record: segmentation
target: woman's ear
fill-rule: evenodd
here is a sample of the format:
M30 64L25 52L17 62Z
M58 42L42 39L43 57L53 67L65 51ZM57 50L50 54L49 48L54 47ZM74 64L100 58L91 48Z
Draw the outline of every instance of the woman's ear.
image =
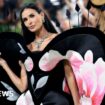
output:
M45 16L44 12L41 12L40 14L42 18L43 24L45 21Z

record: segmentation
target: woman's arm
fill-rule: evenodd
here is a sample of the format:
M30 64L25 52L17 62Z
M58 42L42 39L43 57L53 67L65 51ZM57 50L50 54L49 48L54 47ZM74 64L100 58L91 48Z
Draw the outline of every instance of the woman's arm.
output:
M68 85L72 95L74 103L74 105L80 105L80 97L77 85L73 71L71 66L67 60L64 60L64 64L65 76L67 80Z
M83 1L79 0L77 0L77 3L80 9L81 9L82 15L86 18L88 22L92 24L93 27L96 27L96 22L97 24L96 20L96 16L92 14L92 13L87 10L83 3Z
M5 60L1 58L0 59L0 65L6 72L15 86L19 89L20 92L24 92L25 91L27 87L27 82L28 84L27 79L27 74L26 73L24 64L20 61L19 62L20 68L21 66L20 78L17 76L16 75L13 71L12 73L12 71Z

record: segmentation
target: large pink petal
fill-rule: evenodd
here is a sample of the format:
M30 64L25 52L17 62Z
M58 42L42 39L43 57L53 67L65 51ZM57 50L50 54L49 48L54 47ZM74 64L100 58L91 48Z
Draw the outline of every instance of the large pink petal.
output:
M92 98L94 105L100 105L104 96L105 92L104 90L105 88L105 72L102 73L102 74L98 76L98 83L97 88L93 97Z
M95 63L95 67L97 75L97 76L101 74L101 73L105 71L105 63L102 58L98 58L98 59Z
M39 62L39 66L41 70L46 71L50 71L63 59L65 58L57 51L51 50L49 52L45 53L42 57Z
M96 89L97 83L97 79L95 71L94 65L89 63L83 63L85 64L81 65L80 72L83 80L86 86L87 90L88 91L84 91L87 92L84 94L88 97L90 97L90 95L93 95Z
M78 87L80 95L83 95L84 94L83 87L83 81L80 73L78 72L73 73L75 74L76 80Z
M82 56L77 52L72 50L69 50L66 55L66 57L69 61L72 67L74 72L79 70L80 66L81 65L82 65L84 61L83 60Z

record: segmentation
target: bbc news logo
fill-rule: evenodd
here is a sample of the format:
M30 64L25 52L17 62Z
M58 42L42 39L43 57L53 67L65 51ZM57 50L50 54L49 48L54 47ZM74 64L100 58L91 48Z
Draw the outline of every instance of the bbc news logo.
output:
M14 95L13 92L14 91L4 91L0 90L0 97L12 97Z

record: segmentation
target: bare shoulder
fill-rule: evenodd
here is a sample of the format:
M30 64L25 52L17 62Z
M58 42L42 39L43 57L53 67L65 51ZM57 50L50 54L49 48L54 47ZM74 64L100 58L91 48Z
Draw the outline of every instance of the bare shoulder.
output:
M53 33L50 38L52 39L56 37L57 35L58 37L58 33Z

